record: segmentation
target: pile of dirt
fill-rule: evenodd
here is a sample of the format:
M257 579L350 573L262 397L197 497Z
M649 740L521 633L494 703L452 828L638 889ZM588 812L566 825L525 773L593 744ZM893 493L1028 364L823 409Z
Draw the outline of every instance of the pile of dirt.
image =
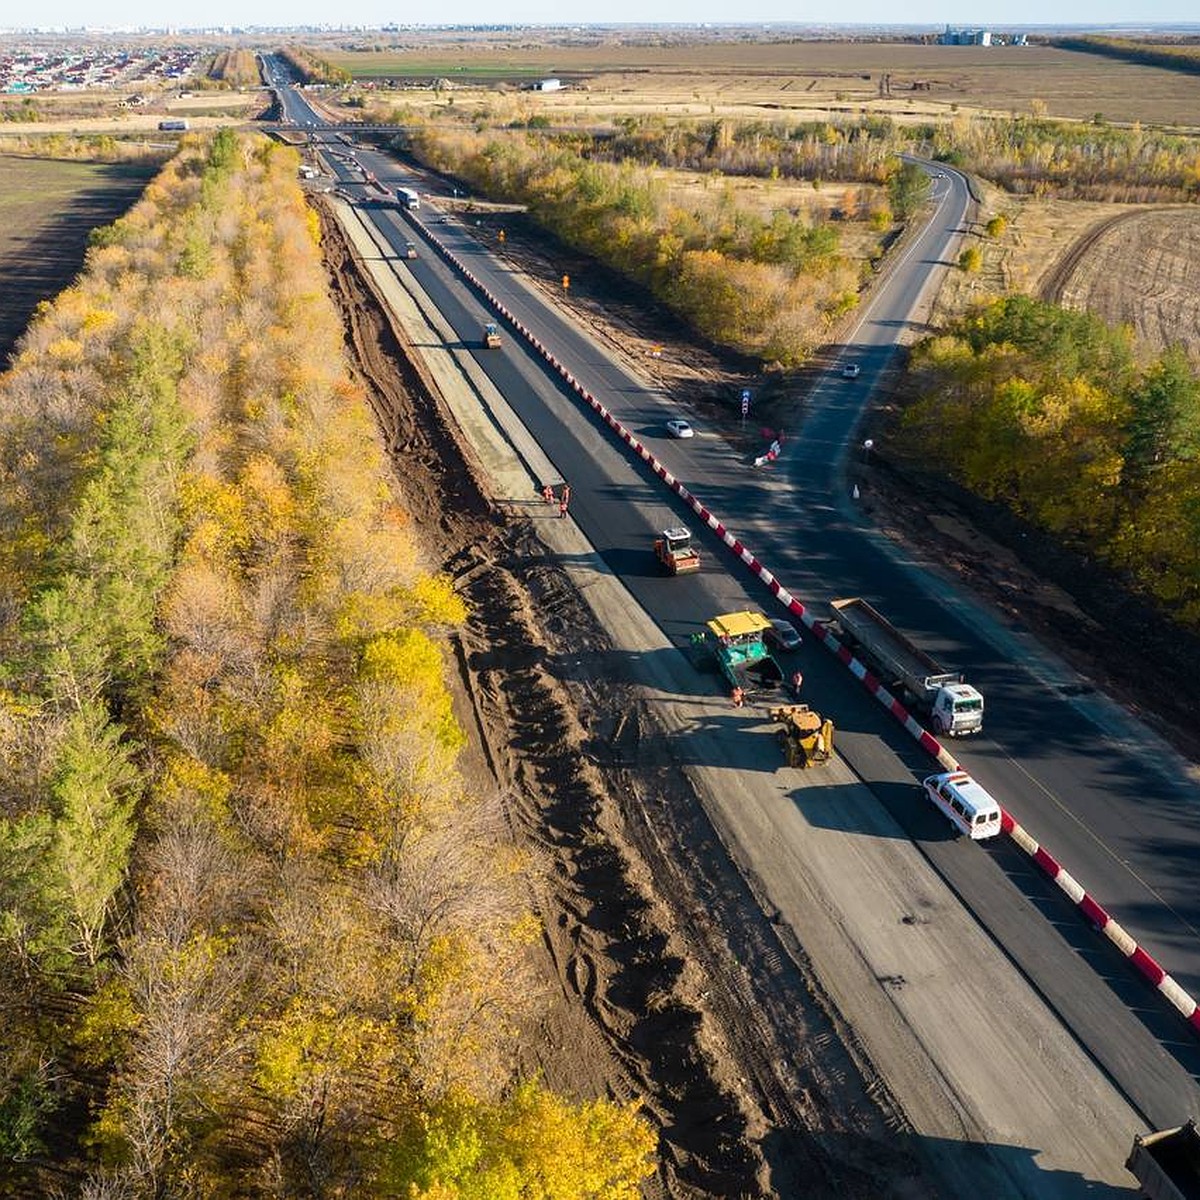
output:
M459 669L457 708L472 741L462 765L472 786L504 795L514 837L534 862L531 901L546 931L538 960L548 1000L524 1036L520 1065L570 1095L638 1098L660 1131L660 1171L647 1194L673 1197L803 1195L818 1199L932 1195L913 1158L890 1136L908 1126L821 990L799 946L786 946L724 848L637 696L611 680L609 642L565 574L546 555L528 524L495 511L415 360L410 360L332 222L327 220L323 244L351 350L398 463L397 478L431 561L452 575L472 614L454 642Z

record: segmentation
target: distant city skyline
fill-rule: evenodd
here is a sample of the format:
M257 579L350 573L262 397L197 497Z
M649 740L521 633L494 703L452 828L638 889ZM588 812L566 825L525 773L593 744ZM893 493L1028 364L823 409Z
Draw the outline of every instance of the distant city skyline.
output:
M0 30L9 31L19 28L112 30L283 27L379 28L388 25L562 25L615 24L737 25L772 24L815 28L886 27L979 27L1005 30L1061 27L1146 29L1165 26L1200 33L1195 0L1152 0L1134 7L1126 0L1018 0L977 10L953 0L922 0L904 8L901 22L895 5L881 0L856 0L839 8L837 22L798 10L786 0L759 0L740 9L736 20L731 20L728 5L715 0L610 0L599 16L596 5L577 0L510 0L501 10L483 0L459 0L438 8L435 18L428 20L380 0L355 0L334 6L311 0L262 0L249 4L229 0L165 7L154 0L116 0L100 5L82 0L52 0L36 9L36 24L2 23Z

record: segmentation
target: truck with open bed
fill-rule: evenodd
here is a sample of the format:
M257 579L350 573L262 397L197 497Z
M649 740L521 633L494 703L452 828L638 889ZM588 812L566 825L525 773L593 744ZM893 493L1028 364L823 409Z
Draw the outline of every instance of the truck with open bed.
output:
M960 672L947 671L913 642L864 599L852 597L832 600L831 605L840 639L857 651L890 691L901 690L916 708L929 715L936 733L954 736L979 732L983 727L984 698L977 689L965 682Z

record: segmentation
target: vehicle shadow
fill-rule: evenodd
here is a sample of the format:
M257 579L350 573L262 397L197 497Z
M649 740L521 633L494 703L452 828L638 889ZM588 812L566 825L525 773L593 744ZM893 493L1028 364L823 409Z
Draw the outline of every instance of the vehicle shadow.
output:
M898 1195L1009 1197L1038 1195L1063 1200L1097 1200L1131 1196L1131 1188L1088 1178L1081 1173L1042 1166L1048 1147L979 1142L890 1130L884 1139L853 1133L823 1133L817 1137L799 1129L775 1128L761 1143L774 1177L785 1179L804 1163L804 1194L871 1195L880 1197ZM830 1175L830 1190L820 1187L817 1182L825 1171Z

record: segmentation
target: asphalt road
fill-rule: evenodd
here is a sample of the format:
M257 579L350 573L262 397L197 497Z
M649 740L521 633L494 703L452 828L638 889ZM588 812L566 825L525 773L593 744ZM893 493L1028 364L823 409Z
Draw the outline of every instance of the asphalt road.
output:
M770 565L790 589L818 607L834 595L866 594L943 661L964 667L988 698L987 730L980 738L954 746L962 760L1185 985L1200 992L1200 889L1196 889L1200 811L1193 792L1133 749L1129 733L1101 728L1088 695L1065 696L1042 681L1053 673L1035 654L1022 661L1010 631L993 629L948 582L882 551L877 538L856 521L839 472L865 396L887 363L895 340L938 266L946 264L966 201L959 176L941 171L933 220L879 287L846 354L863 368L858 380L826 379L813 394L802 429L785 439L785 454L773 470L756 471L713 435L678 443L665 437L666 404L495 261L455 224L431 227L558 356ZM809 692L838 723L840 751L984 925L1152 1125L1170 1124L1200 1109L1200 1049L1172 1009L1168 1010L1015 849L1000 840L980 848L951 840L940 818L917 796L913 782L930 769L929 761L836 662L808 645L798 654ZM476 356L573 488L572 515L610 566L678 646L712 613L770 601L764 590L730 567L727 551L702 537L706 570L685 581L664 579L655 572L648 547L657 527L690 517L636 459L612 453L611 435L510 335L501 350L475 350ZM421 258L408 266L466 344L475 347L487 313L476 296L425 242ZM395 210L379 208L377 222L397 251L421 226ZM379 155L360 151L357 156L388 185L414 185L414 176ZM712 679L697 675L698 694L713 690ZM316 120L303 107L293 110L294 121ZM419 217L433 219L427 202Z

